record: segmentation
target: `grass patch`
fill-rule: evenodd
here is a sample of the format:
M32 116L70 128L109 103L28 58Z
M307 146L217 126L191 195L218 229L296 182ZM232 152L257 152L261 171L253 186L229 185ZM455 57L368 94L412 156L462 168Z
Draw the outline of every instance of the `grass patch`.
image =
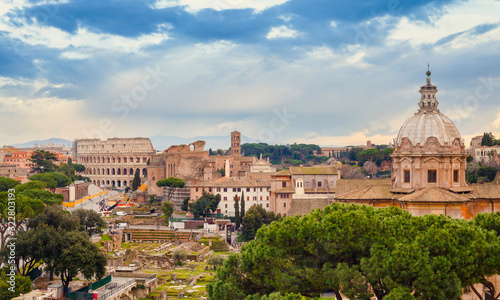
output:
M103 234L101 237L101 241L112 241L112 240L108 234Z

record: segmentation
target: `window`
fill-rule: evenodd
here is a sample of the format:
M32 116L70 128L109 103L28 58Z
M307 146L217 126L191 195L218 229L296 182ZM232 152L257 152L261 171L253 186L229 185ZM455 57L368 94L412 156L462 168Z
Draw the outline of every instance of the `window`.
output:
M250 188L246 188L246 191L249 192L250 192Z
M205 190L204 186L202 189L202 192L206 191Z
M286 207L286 202L284 202L284 207Z
M249 195L248 197L247 195L247 201L251 200L250 199Z
M221 190L221 188L217 188L217 192L220 192Z
M318 181L318 187L321 187L322 186L322 182L320 181Z
M428 170L428 183L436 183L437 181L437 171L435 170Z
M226 201L227 201L227 197L224 197L223 200Z
M238 190L235 188L233 188L232 191L235 192Z
M227 192L227 188L224 188L224 192Z
M225 204L225 208L228 208L228 206L229 205Z
M261 195L260 198L261 202L263 199L263 197Z
M257 199L257 197L255 196L253 196L253 200L256 201Z
M266 207L269 207L269 203L268 204L267 202Z
M212 188L210 186L209 188L209 192L212 192Z
M410 176L410 172L409 170L405 170L404 173L404 181L405 183L409 183L411 178Z
M261 187L260 190L261 193L263 191Z
M266 200L269 200L269 196L268 197L267 195Z
M454 170L453 173L453 181L455 182L459 182L459 172L458 170Z
M282 182L282 187L286 187L286 182Z
M196 192L198 192L198 187L196 187Z
M241 188L238 188L238 192L241 192Z

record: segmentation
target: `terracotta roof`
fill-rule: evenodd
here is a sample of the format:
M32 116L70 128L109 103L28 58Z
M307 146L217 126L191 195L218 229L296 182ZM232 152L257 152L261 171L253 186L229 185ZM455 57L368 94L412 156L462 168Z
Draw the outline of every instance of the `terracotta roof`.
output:
M500 182L496 181L493 181L493 182L481 184L470 184L469 186L472 190L472 195L477 198L480 199L500 199Z
M341 179L337 180L336 185L336 194L338 195L342 195L346 193L351 192L362 187L369 185L378 185L391 186L391 181L388 177L387 179Z
M329 187L317 187L315 191L313 188L304 188L304 192L307 194L322 193L335 193L335 188Z
M273 175L274 176L287 176L291 175L290 171L288 170L282 170Z
M290 170L291 174L298 175L334 175L338 174L336 169L335 168L330 166L328 167L320 167L316 166L318 167L290 167L289 171Z
M416 190L409 188L393 188L395 189L391 189L390 192L394 193L403 194L407 194L412 193Z
M294 189L291 187L287 187L285 188L281 188L276 190L275 193L295 193Z
M391 187L390 185L367 184L367 185L353 191L335 197L336 200L387 200L396 199L401 196L392 194L390 191Z
M403 196L404 197L399 198L399 201L404 202L465 202L470 201L470 198L464 195L451 192L448 190L437 187L429 187L424 189L423 189L411 194Z
M451 187L449 190L456 193L460 193L471 192L473 189L470 187Z

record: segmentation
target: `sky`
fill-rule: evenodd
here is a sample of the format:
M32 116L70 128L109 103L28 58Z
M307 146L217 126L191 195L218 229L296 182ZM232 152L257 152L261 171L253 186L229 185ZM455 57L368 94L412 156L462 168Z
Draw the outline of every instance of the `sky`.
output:
M393 141L404 121L418 111L419 86L424 85L429 62L433 82L438 88L439 110L454 120L467 145L472 137L489 131L500 137L500 0L455 1L368 0L362 1L334 0L153 0L149 1L107 0L0 0L0 145L20 143L36 139L65 138L151 137L157 135L188 137L229 135L235 129L253 140L272 144L311 143L322 145L360 145L369 140L377 144L387 144Z

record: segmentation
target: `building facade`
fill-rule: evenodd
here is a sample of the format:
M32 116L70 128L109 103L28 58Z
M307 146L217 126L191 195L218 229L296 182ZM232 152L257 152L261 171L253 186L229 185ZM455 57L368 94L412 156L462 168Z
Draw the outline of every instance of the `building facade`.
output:
M497 163L497 159L500 154L500 146L496 145L497 146L482 146L475 148L474 153L474 161L477 162L488 163L493 162Z
M244 177L221 178L214 180L194 183L190 185L191 195L190 195L192 202L198 200L202 195L205 192L216 195L219 194L221 199L217 213L226 215L227 216L235 216L234 198L236 195L241 199L242 195L245 200L245 208L248 210L251 206L256 205L263 207L266 211L270 211L270 183L271 173L266 173L260 172L258 173L251 173Z
M92 183L100 187L123 188L131 185L135 172L139 171L142 180L146 180L148 161L152 158L155 153L152 143L148 138L111 138L106 140L94 139L83 139L75 140L74 145L77 163L84 165L86 169L81 175L89 177Z
M340 176L340 172L338 166L317 166L313 167L290 167L289 170L283 170L271 176L271 198L270 209L276 214L280 214L283 216L300 214L300 215L309 213L313 209L322 208L327 205L332 203L335 192L336 183Z
M470 219L474 217L479 213L492 213L500 210L500 173L493 182L482 184L467 184L465 180L466 159L469 154L465 149L463 141L458 130L451 120L439 112L437 108L439 103L436 96L437 88L431 84L430 72L427 71L427 84L420 88L419 111L403 124L395 141L395 148L392 155L393 161L392 179L372 180L340 179L337 183L335 201L340 202L362 204L378 207L396 206L406 210L415 216L433 214L449 216L453 218Z
M392 155L393 161L392 184L393 189L417 190L429 187L450 188L467 188L465 175L467 152L463 141L458 130L452 121L438 110L439 103L436 95L438 91L437 87L431 84L430 71L428 71L425 85L420 88L419 110L403 124L394 143L395 147Z

